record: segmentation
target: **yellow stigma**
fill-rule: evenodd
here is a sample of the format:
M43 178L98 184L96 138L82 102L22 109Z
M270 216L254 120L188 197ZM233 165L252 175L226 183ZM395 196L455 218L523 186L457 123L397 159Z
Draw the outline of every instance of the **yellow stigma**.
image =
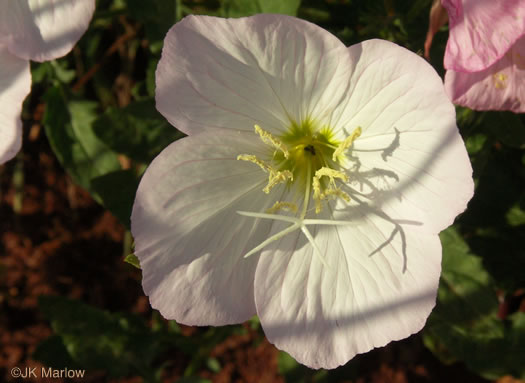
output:
M311 195L315 204L315 212L320 213L322 209L322 201L331 198L340 198L349 203L351 197L337 186L336 181L344 183L348 182L348 177L344 171L344 163L347 159L345 152L352 147L353 143L362 133L361 127L357 127L351 134L342 141L336 140L332 130L328 127L317 128L314 121L308 119L299 124L292 122L290 127L284 134L277 137L264 130L258 125L254 126L255 131L263 143L269 146L273 149L264 160L250 154L242 154L237 157L238 160L251 162L257 165L265 172L269 174L268 183L262 190L268 194L277 184L286 183L288 188L294 186L295 194L293 202L284 202L278 201L270 208L266 210L266 214L272 214L279 211L286 211L299 214L298 206L302 203L300 219L304 219L309 207Z

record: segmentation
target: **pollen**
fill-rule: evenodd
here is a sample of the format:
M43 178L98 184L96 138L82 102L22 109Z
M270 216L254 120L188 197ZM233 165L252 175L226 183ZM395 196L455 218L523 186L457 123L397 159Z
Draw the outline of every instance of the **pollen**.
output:
M254 163L258 165L264 172L269 173L269 178L267 186L262 190L267 194L269 194L272 188L276 186L277 184L285 182L289 180L293 180L293 173L287 170L280 171L274 168L270 165L263 161L259 159L254 155L245 154L237 155L237 160L240 160Z
M295 213L299 210L296 204L288 202L282 202L276 201L272 207L266 210L266 213L271 214L272 214L280 210L289 211Z
M343 154L347 149L351 147L354 141L360 136L362 132L362 128L361 127L357 127L352 133L351 135L350 135L337 147L332 156L332 160L336 162L339 157L339 156Z
M347 175L340 171L326 167L322 167L321 169L317 170L312 180L313 192L313 196L315 203L315 208L316 214L320 213L322 209L322 200L328 199L328 196L339 197L348 202L350 201L350 196L346 193L336 186L335 179L339 179L344 182L348 181ZM329 183L325 190L322 190L321 177L329 177Z
M289 158L289 152L286 146L277 138L270 133L262 129L257 123L254 127L256 132L264 143L272 146L276 149L281 151L283 154L285 158Z
M507 79L507 75L506 75L502 73L497 73L492 75L493 82L496 89L502 89L506 88L507 84L506 85Z

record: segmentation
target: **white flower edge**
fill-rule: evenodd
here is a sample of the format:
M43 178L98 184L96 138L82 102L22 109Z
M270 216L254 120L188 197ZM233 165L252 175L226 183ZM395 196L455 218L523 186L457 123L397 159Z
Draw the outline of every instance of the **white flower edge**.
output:
M87 29L95 8L95 0L4 0L0 0L0 42L7 44L9 51L13 54L23 59L43 62L61 57L68 53Z
M12 159L20 149L22 138L22 124L21 117L22 103L30 91L31 81L29 62L18 58L9 53L6 47L0 44L0 104L2 107L0 109L0 164Z

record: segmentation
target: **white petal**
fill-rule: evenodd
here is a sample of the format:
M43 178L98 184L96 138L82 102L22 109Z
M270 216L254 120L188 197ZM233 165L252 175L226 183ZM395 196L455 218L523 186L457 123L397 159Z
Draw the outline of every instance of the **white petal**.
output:
M21 116L22 104L25 98L30 93L31 79L29 65L28 61L19 59L8 52L6 47L0 44L0 146L0 164L5 162L14 157L19 150L21 145L22 133L22 127Z
M177 128L190 135L206 129L221 128L244 130L252 130L255 123L274 134L290 127L290 121L299 122L309 116L321 120L327 117L328 107L338 100L346 89L340 84L346 84L349 78L348 55L344 46L337 38L326 31L306 21L282 15L259 15L251 17L236 19L224 19L202 16L189 16L177 24L168 32L156 76L157 90L156 94L157 108Z
M220 325L243 322L255 314L253 286L255 268L258 258L256 254L244 260L243 255L266 239L272 223L238 215L237 210L261 212L270 206L282 193L284 188L273 190L269 196L262 192L268 177L256 164L236 160L237 155L247 153L262 156L261 149L266 150L253 133L205 133L184 138L170 145L153 161L143 177L138 189L131 219L136 252L142 267L144 292L149 295L152 306L160 311L164 317L191 325Z
M355 142L352 154L355 158L347 166L356 168L349 172L351 190L347 190L351 196L362 192L366 201L396 218L419 221L422 225L420 230L436 233L450 225L458 214L464 210L473 193L472 169L462 140L455 125L455 110L444 90L443 83L437 74L425 60L403 48L385 41L371 40L348 48L357 63L354 73L348 102L339 106L334 114L341 114L337 121L338 126L350 132L358 126L362 127L362 134Z
M42 62L63 56L69 52L86 30L88 26L95 8L95 0L0 0L0 40L7 44L10 51L21 58Z
M440 272L441 248L438 236L413 231L409 225L402 228L403 240L394 223L377 216L369 210L356 208L356 226L319 226L311 229L329 267L323 266L302 234L297 232L286 237L263 253L257 266L255 284L257 311L267 338L279 348L289 353L300 362L312 368L334 368L345 363L357 354L409 336L422 328L435 303ZM325 214L323 218L332 218Z

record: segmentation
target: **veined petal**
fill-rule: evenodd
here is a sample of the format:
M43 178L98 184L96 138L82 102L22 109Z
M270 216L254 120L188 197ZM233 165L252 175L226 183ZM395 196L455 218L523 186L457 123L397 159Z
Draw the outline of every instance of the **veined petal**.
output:
M157 89L156 94L157 109L177 128L188 134L219 128L241 130L252 130L255 124L274 134L279 134L289 127L291 121L299 122L310 116L320 120L329 116L331 105L339 99L344 92L349 76L348 54L343 44L328 32L306 21L282 15L257 15L249 18L225 19L203 16L189 16L177 24L168 32L156 76Z
M473 193L472 169L462 140L458 132L455 121L455 110L445 93L442 81L432 67L416 54L387 41L371 40L348 48L356 64L347 102L339 106L335 113L341 113L337 124L349 132L358 127L362 128L362 135L355 141L348 167L349 185L351 189L346 190L351 196L360 193L366 196L365 201L401 218L420 221L423 225L421 229L431 233L437 233L452 223L457 214L464 210Z
M454 103L476 110L506 110L518 113L525 113L525 37L522 37L503 57L488 68L478 72L466 73L447 70L445 78L445 89Z
M448 10L450 29L450 35L445 53L444 64L446 69L464 72L481 71L492 65L503 56L518 39L525 34L525 2L521 0L489 1L469 0L442 0L442 4Z
M289 353L300 362L312 368L334 368L345 363L357 354L409 336L422 328L435 303L440 272L441 248L438 236L411 230L410 226L402 226L402 234L396 231L396 225L375 215L370 211L356 207L355 226L332 226L312 227L312 233L328 266L324 266L314 254L312 248L301 233L290 234L262 253L255 275L255 298L257 311L267 338L279 348ZM328 213L324 218L332 218Z
M17 58L7 51L7 47L0 43L0 150L0 164L5 162L14 157L19 150L21 145L22 135L22 125L21 116L22 104L25 98L30 93L31 77L28 61Z
M86 30L88 26L95 8L95 0L0 0L0 40L7 44L10 51L18 57L41 62L61 57L68 53Z
M255 314L253 283L258 256L243 258L246 253L267 238L272 222L240 216L238 210L263 211L279 198L285 187L277 187L268 195L262 192L268 176L252 163L236 160L238 155L246 152L261 156L261 146L252 134L222 132L218 134L204 133L182 139L170 145L152 162L143 177L137 192L131 219L131 227L135 242L136 254L140 261L143 274L143 287L150 300L152 306L160 311L164 317L191 325L222 325L242 322Z

